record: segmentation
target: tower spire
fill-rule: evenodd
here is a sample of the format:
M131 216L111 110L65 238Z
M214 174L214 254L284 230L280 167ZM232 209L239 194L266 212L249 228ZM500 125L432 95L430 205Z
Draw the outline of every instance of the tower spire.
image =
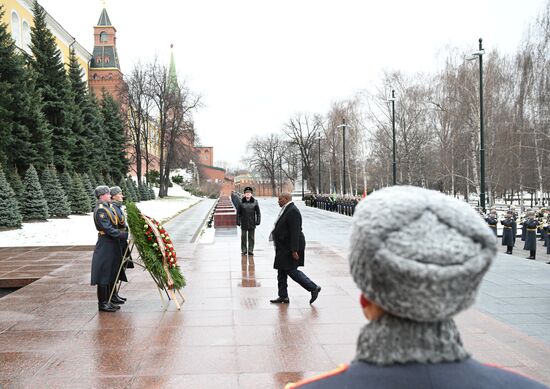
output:
M173 44L171 44L170 47L170 59L168 77L168 88L172 89L173 90L177 89L178 85L176 68L175 66L175 62L173 52Z

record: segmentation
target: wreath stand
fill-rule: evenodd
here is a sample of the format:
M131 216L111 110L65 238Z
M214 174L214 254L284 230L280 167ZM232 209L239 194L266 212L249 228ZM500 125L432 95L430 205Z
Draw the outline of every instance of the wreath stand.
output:
M157 277L150 272L148 270L144 263L139 255L135 258L131 258L131 254L135 245L134 240L130 238L119 268L115 281L115 288L119 289L122 282L119 282L119 278L123 268L125 267L128 262L132 261L136 265L148 271L149 274L155 283L161 299L164 310L165 312L168 308L169 300L173 301L177 308L177 310L181 310L181 306L186 300L179 289L177 290L166 288L162 280ZM114 292L114 287L111 291L109 298L109 304ZM164 298L163 291L167 297L167 302ZM178 293L181 300L176 296L176 292Z

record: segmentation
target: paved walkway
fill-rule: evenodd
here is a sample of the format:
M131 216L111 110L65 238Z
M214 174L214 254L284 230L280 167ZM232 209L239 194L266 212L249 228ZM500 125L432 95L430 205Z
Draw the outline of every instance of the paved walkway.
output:
M73 261L30 285L0 299L0 387L81 388L281 388L284 383L330 369L353 358L358 331L365 322L359 308L358 291L349 275L346 257L346 227L350 218L311 209L303 209L305 231L308 242L305 272L324 288L313 306L308 305L309 293L289 282L290 305L274 306L268 300L276 296L276 276L272 268L273 252L266 240L278 210L275 199L261 199L262 223L258 231L255 266L242 268L241 264L239 234L236 228L217 229L213 243L190 243L189 234L182 233L175 239L188 285L183 291L187 300L179 313L172 304L167 312L163 312L158 295L148 274L136 269L129 271L130 280L121 293L129 299L118 313L98 313L94 288L89 286L90 255L77 256ZM517 289L513 297L496 296L511 279L545 290L548 285L540 277L547 267L520 259L510 264L500 257L477 307L460 315L458 321L466 346L479 360L501 364L550 384L550 346L540 337L527 335L520 327L509 325L494 313L480 310L491 305L482 297L486 295L496 299L523 298L523 289ZM166 225L173 236L193 219L184 213ZM514 264L514 273L505 277L501 273ZM524 312L512 313L515 318L528 317Z

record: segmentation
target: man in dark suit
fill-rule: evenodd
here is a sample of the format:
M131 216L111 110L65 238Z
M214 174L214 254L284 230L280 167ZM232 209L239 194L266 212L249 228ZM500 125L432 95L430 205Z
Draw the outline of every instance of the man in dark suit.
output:
M278 298L269 301L272 303L289 303L287 287L287 280L288 276L311 293L310 304L314 302L317 298L321 288L311 280L302 272L297 268L304 265L305 243L305 238L302 229L302 217L297 207L292 201L292 197L290 193L282 193L278 199L278 203L281 209L270 236L270 240L274 242L275 252L274 268L278 270Z

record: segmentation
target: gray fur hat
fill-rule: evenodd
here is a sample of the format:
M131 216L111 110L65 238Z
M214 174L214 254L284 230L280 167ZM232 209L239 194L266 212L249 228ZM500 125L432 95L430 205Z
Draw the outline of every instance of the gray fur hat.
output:
M432 322L448 319L473 304L481 280L496 255L496 239L484 220L468 204L438 192L410 186L394 186L377 191L359 203L353 218L349 259L352 277L365 296L391 314L420 322Z
M111 196L114 196L122 192L122 189L118 186L114 186L110 188L110 192Z
M96 187L94 191L95 196L99 199L99 197L105 194L110 192L110 188L108 186L102 185L97 187Z

